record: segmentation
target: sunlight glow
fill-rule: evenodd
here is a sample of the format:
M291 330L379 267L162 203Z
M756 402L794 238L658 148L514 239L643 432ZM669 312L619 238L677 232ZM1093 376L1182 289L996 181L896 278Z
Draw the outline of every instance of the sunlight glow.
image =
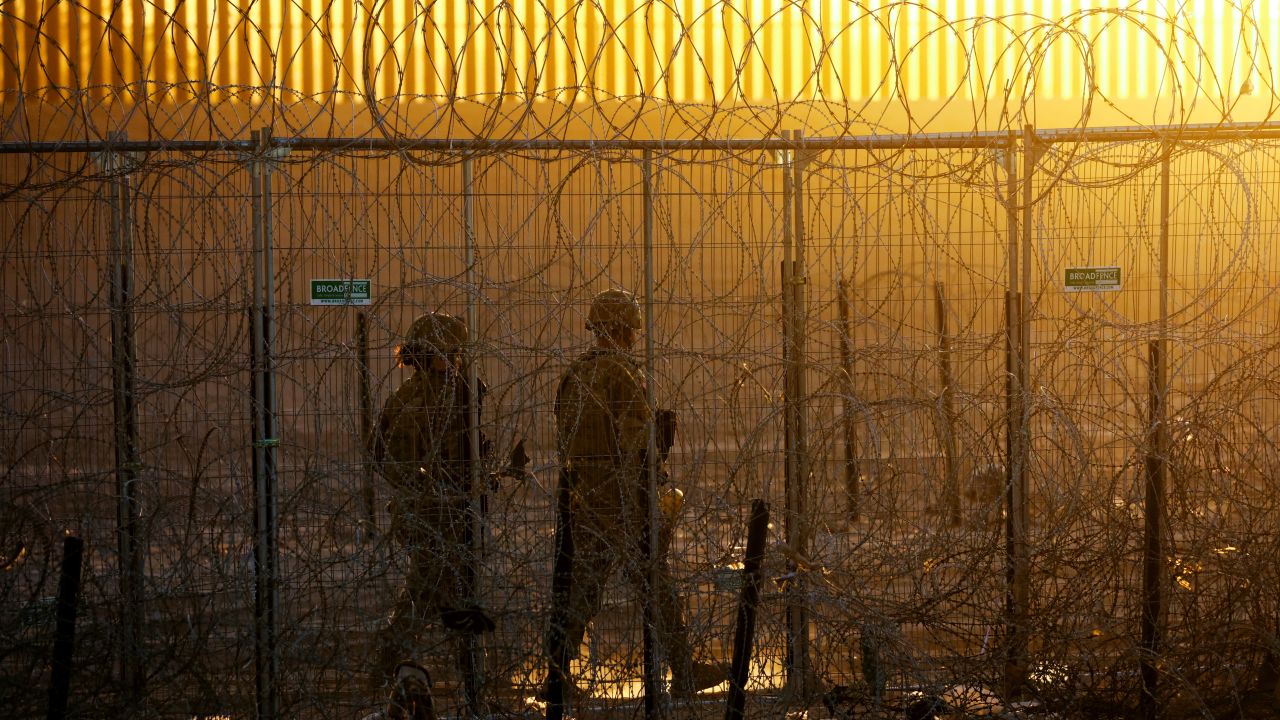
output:
M0 69L7 89L91 87L104 97L115 87L145 81L192 88L199 83L297 89L305 95L329 91L434 97L551 93L589 84L600 96L649 94L681 101L767 102L822 98L856 103L900 97L906 100L970 100L1032 91L1037 98L1069 100L1088 92L1087 60L1096 63L1095 87L1112 99L1171 97L1190 90L1220 101L1273 87L1270 49L1280 45L1280 23L1260 23L1254 10L1212 0L1175 4L1145 0L1118 6L1098 0L941 0L937 3L804 0L780 4L765 0L724 3L707 0L604 0L598 4L560 0L514 7L485 0L429 5L387 4L371 16L368 5L309 0L273 0L239 6L214 0L196 0L174 9L148 2L120 4L109 25L97 19L101 3L87 0L83 6L43 0L22 4L0 35L0 49L15 62ZM342 65L334 78L333 53Z

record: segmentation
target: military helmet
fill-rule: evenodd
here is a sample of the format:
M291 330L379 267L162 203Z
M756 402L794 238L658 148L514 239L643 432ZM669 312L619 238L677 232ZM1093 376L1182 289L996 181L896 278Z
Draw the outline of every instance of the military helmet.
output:
M405 341L406 348L419 352L434 352L445 355L459 353L469 340L466 324L460 319L445 313L433 312L421 316L410 326Z
M635 329L640 329L642 324L640 307L632 293L619 289L610 289L597 294L592 301L587 322L588 328L595 330L602 329L611 325L621 325Z

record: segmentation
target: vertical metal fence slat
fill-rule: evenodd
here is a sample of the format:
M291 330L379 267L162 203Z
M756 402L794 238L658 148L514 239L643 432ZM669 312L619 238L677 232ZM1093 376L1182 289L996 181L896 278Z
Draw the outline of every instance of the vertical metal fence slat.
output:
M762 583L762 568L769 523L768 503L761 499L754 499L749 519L742 574L742 583L736 617L730 678L730 688L726 705L725 720L742 720L745 716L746 687L749 679L750 665L754 644L757 613Z
M792 349L794 442L794 517L796 522L793 548L802 557L808 558L810 554L810 535L809 500L811 467L809 453L808 404L806 376L808 371L807 344L808 325L806 244L804 220L806 152L803 148L802 130L792 130L794 147L790 169L792 176L792 204L789 211L793 225L793 258L789 291L792 295ZM798 686L793 688L801 698L807 698L814 688L810 640L809 580L806 569L801 569L795 579L794 656L794 678L799 680Z
M50 670L47 720L63 720L67 717L70 694L71 680L74 667L73 656L75 644L75 633L81 590L84 542L80 537L69 535L63 538L63 552L56 603L56 623Z
M1033 126L1028 124L1024 127L1023 138L1022 219L1020 237L1023 249L1020 256L1022 279L1019 289L1021 300L1019 313L1022 323L1020 330L1020 380L1024 394L1029 392L1032 360L1031 354L1033 310L1032 306L1033 288L1033 243L1035 239L1034 214L1035 206L1035 190L1034 182L1036 167L1041 155L1039 142ZM1029 418L1023 417L1023 431L1028 429ZM1029 411L1030 403L1024 400L1024 414Z
M836 290L838 307L841 395L841 418L844 461L843 466L844 489L846 497L846 511L850 521L858 521L860 514L860 495L861 491L854 419L855 408L853 370L853 352L850 320L849 283L842 270L838 269Z
M944 470L943 504L949 525L959 525L961 518L961 510L955 441L954 382L951 363L952 345L947 322L947 302L944 282L938 281L934 283L935 293L935 317L938 347L940 391L938 412L941 416L941 430Z
M1166 141L1162 146L1160 169L1160 187L1159 208L1160 214L1159 245L1159 339L1168 340L1169 324L1169 266L1170 260L1169 251L1171 214L1170 181L1172 153L1175 147Z
M272 342L274 302L271 223L272 217L271 131L265 128L255 132L255 156L251 162L252 188L253 264L251 321L251 370L253 394L251 421L254 486L254 610L256 711L259 720L278 718L278 687L279 663L277 643L278 601L278 571L277 448L279 443L275 405L274 370Z
M1019 178L1015 158L1017 139L1011 130L1004 158L1005 162L1008 241L1008 271L1005 310L1006 342L1006 428L1005 549L1006 576L1004 626L1004 691L1007 697L1020 692L1025 675L1025 605L1027 596L1024 590L1025 569L1022 563L1024 537L1018 509L1022 502L1023 461L1025 444L1022 375L1023 357L1020 280L1025 259L1021 257L1019 219L1017 212L1019 190L1029 188L1029 178Z
M659 465L656 423L650 422L647 427L646 450L647 463L646 516L646 528L644 532L645 570L650 593L640 600L643 606L643 660L644 716L649 720L657 715L663 657L672 649L660 647L657 630L658 614L653 590L658 587L657 565L659 553L656 549L659 525L657 495ZM642 180L644 309L646 402L651 418L656 416L654 313L655 277L654 266L654 236L655 232L653 162L651 151L644 150L641 157Z
M356 347L358 371L361 452L365 451L363 444L371 438L375 421L372 393L372 372L369 353L368 313L362 309L356 312ZM362 483L361 492L365 527L361 535L362 540L371 540L377 533L377 517L374 484L374 467L372 462L362 461Z
M134 224L129 159L121 153L107 149L102 164L116 175L109 181L109 195L113 221L110 251L110 299L114 442L117 503L117 547L119 556L121 617L120 632L122 640L120 650L123 691L128 704L135 705L142 700L145 678L142 644L144 563L138 504L140 459L136 399L136 344L134 336L133 297L133 246ZM126 137L116 136L113 141L124 141Z
M1149 424L1144 466L1144 533L1142 599L1140 623L1140 669L1141 691L1139 699L1142 720L1156 720L1163 717L1159 662L1163 647L1163 618L1165 607L1165 583L1166 552L1164 547L1165 521L1165 460L1168 450L1165 404L1168 390L1163 341L1154 339L1149 345L1148 357L1149 363Z
M468 157L461 161L463 204L464 255L466 291L465 320L471 346L467 350L466 381L468 389L467 434L469 482L471 487L468 537L470 541L469 556L470 566L459 570L470 575L466 587L473 596L466 599L478 607L486 558L484 500L487 490L481 453L479 353L483 345L479 338L478 303L480 288L477 272L477 237L475 219L474 167L472 159ZM483 716L484 652L480 637L474 633L468 633L465 638L466 665L463 669L463 688L467 717Z
M793 270L793 244L791 215L793 202L792 175L789 168L795 152L789 148L779 151L782 191L781 208L777 216L781 227L780 300L781 359L783 367L783 448L784 542L794 544L797 524L796 481L795 436L796 432L795 407L793 328L794 320L792 284ZM798 610L795 606L793 590L785 593L785 649L784 668L788 687L795 686L797 632L796 625ZM791 130L783 130L780 135L785 142L791 139ZM788 571L799 573L793 561L788 561Z
M1168 380L1167 356L1170 208L1170 167L1172 145L1164 144L1161 150L1159 208L1160 215L1159 240L1159 337L1148 345L1149 421L1144 468L1144 515L1143 600L1140 621L1140 676L1141 680L1140 711L1143 720L1155 720L1163 716L1163 699L1160 686L1160 658L1164 647L1166 602L1164 572L1166 552L1164 541L1167 530L1166 511L1166 467L1170 444L1167 424Z

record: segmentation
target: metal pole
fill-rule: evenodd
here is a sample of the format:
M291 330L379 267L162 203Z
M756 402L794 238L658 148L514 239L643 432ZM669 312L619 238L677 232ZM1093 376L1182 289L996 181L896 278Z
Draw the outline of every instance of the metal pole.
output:
M104 156L106 166L118 174L109 186L112 222L110 262L110 303L112 327L112 363L115 466L117 497L117 541L120 571L121 615L121 671L125 694L131 704L140 702L144 693L145 676L142 657L143 591L144 564L138 501L140 459L136 405L136 353L132 307L133 231L132 193L124 161L119 153L112 152ZM114 136L118 142L126 139L122 136Z
M1020 273L1018 235L1018 220L1016 200L1018 185L1018 173L1014 158L1014 154L1017 147L1017 136L1010 130L1002 157L1006 180L1006 219L1009 235L1007 243L1008 263L1007 273L1008 291L1013 294L1018 293Z
M1167 340L1169 317L1169 243L1171 216L1170 182L1172 145L1166 143L1163 148L1161 163L1161 185L1160 192L1161 214L1159 260L1159 290L1160 294L1159 305L1159 331L1161 340Z
M796 391L794 366L795 356L794 340L793 245L793 177L790 166L795 157L794 148L782 149L782 210L780 214L782 223L781 300L782 355L784 374L783 405L784 440L784 540L789 544L796 542L797 526L797 476L795 402ZM786 659L785 665L787 686L793 692L797 689L796 662L796 620L798 614L792 589L785 591ZM786 141L791 140L791 130L782 130L781 137ZM798 574L798 568L794 562L788 560L788 570Z
M61 720L67 716L76 620L81 583L83 550L83 542L79 537L67 535L63 543L63 555L56 608L56 627L52 656L47 720Z
M1006 694L1013 696L1019 692L1025 678L1027 643L1025 623L1025 609L1028 598L1024 593L1025 570L1022 564L1022 524L1016 511L1022 502L1020 462L1022 440L1020 431L1021 401L1018 378L1019 352L1017 341L1017 328L1020 324L1019 312L1021 300L1018 294L1006 293L1006 396L1009 409L1006 431L1007 454L1009 461L1006 471L1005 518L1006 552L1006 665L1005 672Z
M746 689L754 639L756 615L762 583L762 566L769 521L768 504L762 499L754 499L752 505L752 510L749 523L743 570L743 580L735 630L730 678L730 687L724 720L743 720L745 708Z
M950 524L959 525L961 512L956 462L956 454L954 432L954 391L951 367L951 341L947 327L945 286L940 280L935 285L935 305L936 323L939 346L939 360L941 391L941 416L940 431L944 456L944 474L943 502Z
M1031 449L1030 414L1030 363L1031 307L1030 303L1033 223L1033 177L1037 158L1036 139L1031 125L1025 125L1023 134L1022 219L1020 234L1022 249L1020 256L1022 279L1017 297L1016 317L1018 324L1016 361L1018 438L1008 516L1013 556L1012 591L1013 606L1011 610L1015 630L1010 647L1010 689L1016 692L1025 684L1028 668L1030 581L1028 536L1029 524L1028 466Z
M650 422L648 427L647 448L647 480L646 507L647 525L644 539L645 565L650 591L642 600L644 619L643 635L644 651L644 708L646 720L657 715L662 671L662 651L671 649L660 647L656 631L657 615L653 592L657 587L657 554L655 548L659 524L657 501L658 469L658 448L656 423ZM653 301L655 292L654 251L654 185L651 150L644 150L642 156L643 205L645 355L646 401L652 416L657 410L656 393L653 380L655 372L655 351Z
M791 276L793 297L792 308L794 322L792 328L794 343L793 361L795 376L795 431L797 466L797 525L799 546L795 549L808 556L808 535L807 494L810 466L807 444L807 386L806 379L807 347L807 270L805 254L804 205L804 162L802 148L802 131L794 130L792 134L797 146L792 167L794 176L792 198L794 211L794 259Z
M1149 344L1149 398L1150 420L1148 446L1145 461L1144 547L1140 669L1141 681L1140 707L1142 720L1154 720L1162 716L1162 705L1159 694L1159 658L1163 647L1164 583L1165 463L1168 447L1164 405L1167 391L1163 341L1155 340Z
M475 200L473 160L469 156L461 161L463 181L463 198L466 276L468 290L466 310L466 322L473 349L467 362L467 380L473 390L479 386L479 371L474 350L479 345L477 296L479 291L477 272L477 235L475 221ZM477 460L480 440L480 404L474 396L469 406L468 441ZM471 463L471 482L478 488L481 475L479 463Z
M472 596L467 600L478 606L480 570L483 562L483 516L486 490L482 467L480 432L480 387L478 359L475 349L478 345L478 319L477 296L479 289L476 272L477 255L474 198L474 176L472 158L463 158L461 165L463 184L463 213L467 288L466 322L472 346L468 353L466 368L467 398L468 464L470 472L470 512L468 533L471 562L462 571L468 575L467 592ZM467 717L479 717L484 715L482 692L484 669L484 652L478 634L468 633L465 637L465 665L462 669Z
M792 258L792 238L793 226L790 215L792 204L792 177L789 167L795 154L791 148L782 151L782 210L780 214L782 228L781 290L780 295L781 306L782 358L784 371L783 406L784 436L784 532L786 541L791 542L795 520L793 494L795 489L794 474L794 416L793 327ZM782 140L790 141L791 130L782 130ZM790 626L788 626L788 669L790 665Z
M1163 716L1163 706L1159 691L1160 680L1159 661L1164 642L1165 583L1163 570L1166 523L1165 511L1166 463L1169 445L1166 417L1166 401L1168 390L1166 345L1168 332L1168 292L1170 212L1170 180L1171 146L1165 145L1162 152L1160 181L1159 338L1149 344L1149 436L1144 466L1145 471L1143 603L1140 627L1141 639L1140 673L1141 679L1140 710L1143 720L1153 720Z
M257 716L260 720L270 720L278 716L278 656L276 635L278 611L277 587L278 583L277 449L279 441L276 422L272 344L274 302L273 298L271 152L271 131L265 127L254 134L258 156L252 164L254 249L253 254L253 308L251 314L251 357L253 388L252 419L255 520L255 669Z
M1007 363L1006 490L1006 528L1005 693L1011 697L1016 695L1025 684L1027 656L1026 608L1029 600L1023 516L1024 504L1024 468L1026 445L1024 378L1023 305L1019 281L1025 258L1020 259L1018 249L1019 225L1016 200L1019 183L1013 156L1017 143L1015 134L1011 133L1005 159L1007 179L1007 219L1010 235L1008 244L1009 260L1008 278L1009 290L1006 296ZM1024 200L1029 192L1029 177L1023 180Z
M1020 330L1020 379L1024 394L1029 391L1031 362L1030 349L1032 334L1031 282L1033 261L1032 245L1034 238L1034 188L1033 179L1039 156L1039 146L1032 124L1024 125L1023 151L1022 208L1023 219L1021 227L1021 237L1023 249L1021 256L1022 281L1019 290L1021 294L1020 314L1022 322ZM1023 402L1024 416L1029 410L1030 402ZM1024 453L1030 454L1029 442L1023 445ZM1028 429L1029 417L1024 417L1024 429Z
M848 286L842 274L837 277L837 285L840 332L841 379L843 408L844 473L846 493L847 511L852 521L857 521L860 513L859 465L857 455L854 415L855 409L853 395L852 341L850 335L850 312L848 294Z
M565 636L569 612L569 595L571 584L574 549L572 536L570 476L568 470L562 466L557 489L556 526L554 535L555 555L553 563L552 592L552 603L548 643L548 671L546 689L547 697L546 720L562 720L565 714L565 682L569 667L569 653Z
M356 337L361 427L361 440L367 443L373 434L374 420L374 412L372 396L372 375L369 356L368 315L363 309L356 313ZM362 538L371 538L377 531L374 484L374 466L366 461L364 465L363 482L361 492L366 528Z
M792 438L794 442L792 526L788 544L803 557L809 556L809 538L807 508L807 493L810 468L807 446L806 334L807 314L805 286L807 282L805 257L803 160L801 131L795 130L791 133L795 144L791 169L793 176L791 199L794 228L794 256L790 274L792 351L791 355L793 395L790 399L792 407ZM807 604L806 579L803 572L797 572L788 611L792 642L790 687L804 698L812 689L812 676L809 659L809 616Z

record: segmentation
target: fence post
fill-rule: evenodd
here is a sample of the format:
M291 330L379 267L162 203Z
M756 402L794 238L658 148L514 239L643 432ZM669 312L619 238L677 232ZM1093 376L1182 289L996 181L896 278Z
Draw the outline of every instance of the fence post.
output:
M1016 409L1016 441L1012 446L1016 451L1010 466L1009 502L1006 521L1009 540L1010 570L1010 642L1007 668L1008 691L1015 696L1026 683L1028 668L1030 582L1028 469L1031 451L1030 406L1030 349L1031 319L1030 296L1032 253L1033 201L1034 197L1033 178L1038 155L1033 127L1025 124L1022 145L1023 174L1021 178L1022 202L1022 220L1019 232L1023 251L1017 255L1022 279L1013 298L1016 304L1012 321L1016 323L1016 349L1013 357L1014 361Z
M1008 410L1006 436L1008 463L1006 469L1005 517L1006 551L1006 620L1005 693L1011 697L1019 693L1026 677L1028 636L1027 611L1029 596L1027 580L1025 527L1021 511L1024 504L1024 476L1022 467L1026 439L1022 432L1023 398L1018 370L1021 361L1018 340L1021 304L1020 293L1006 293L1006 391Z
M656 411L656 392L654 384L655 354L653 302L655 290L654 253L654 219L655 215L652 158L652 151L645 149L642 154L644 277L644 299L646 402L651 412ZM644 711L646 720L651 720L657 714L663 663L663 652L671 649L660 647L656 630L658 618L652 592L643 598ZM646 508L647 526L644 539L645 565L648 588L657 588L658 575L656 545L659 523L657 498L658 476L658 448L656 423L651 422L648 427L647 442L647 479Z
M748 526L747 540L742 574L743 582L736 619L728 700L726 705L725 720L743 720L745 711L746 687L749 676L749 668L754 641L757 610L762 582L762 566L768 530L769 519L768 504L762 499L754 499Z
M1140 627L1141 638L1140 673L1141 678L1140 713L1143 720L1155 720L1163 716L1163 705L1159 694L1160 674L1158 662L1163 649L1165 632L1164 623L1165 594L1164 589L1164 536L1167 530L1165 494L1166 482L1166 459L1169 449L1166 406L1168 393L1166 342L1168 330L1168 251L1170 224L1170 146L1162 147L1160 188L1159 305L1159 338L1149 344L1149 425L1145 462L1143 600Z
M136 407L136 353L132 307L133 243L134 224L129 159L124 153L107 149L101 156L101 165L113 175L110 184L110 202L112 218L109 259L110 265L110 313L112 332L112 372L115 467L117 500L117 545L119 562L121 603L121 673L124 692L131 706L143 698L145 677L142 647L144 561L137 498L141 465ZM119 142L128 140L123 134L114 134L111 140Z
M1032 339L1031 285L1033 258L1032 248L1034 237L1033 207L1035 198L1033 179L1040 152L1033 125L1024 125L1023 144L1022 213L1021 237L1023 248L1020 259L1022 275L1020 313L1022 324L1020 331L1020 377L1024 398L1029 393L1031 364L1030 347ZM1030 403L1024 399L1023 429L1028 432L1027 441L1023 446L1025 463L1030 453L1029 417Z
M788 506L786 532L788 545L804 558L808 556L807 492L809 469L807 446L805 368L807 312L805 298L806 271L803 216L804 200L802 137L801 130L791 132L793 142L787 171L791 177L789 199L786 209L791 230L789 247L792 253L783 293L790 298L790 318L786 325L790 334L787 353L790 384L787 400L790 422L788 454L790 458L787 493ZM803 570L797 568L787 604L788 634L788 690L802 698L812 691L812 674L809 659L809 617L807 603L807 584Z
M1159 331L1161 340L1166 340L1168 335L1169 311L1169 241L1171 218L1170 182L1172 145L1166 143L1163 147L1161 166L1161 189L1160 202L1161 214L1159 260Z
M1024 144L1024 166L1026 176L1019 181L1013 156L1017 143L1016 136L1010 132L1005 160L1007 179L1007 210L1009 233L1009 291L1006 296L1007 355L1006 362L1007 423L1006 428L1007 459L1006 466L1006 566L1005 659L1004 690L1007 697L1017 696L1025 683L1027 670L1029 581L1026 530L1026 486L1025 469L1029 439L1026 396L1026 340L1023 336L1026 324L1023 312L1026 305L1019 278L1026 278L1025 265L1030 259L1019 254L1019 235L1024 236L1023 249L1030 248L1025 239L1028 227L1019 228L1017 193L1019 186L1023 191L1023 225L1028 222L1031 192L1030 175L1032 161Z
M468 536L471 562L461 570L467 576L468 601L478 605L480 579L484 548L483 538L486 483L483 473L480 438L480 411L478 354L475 350L479 344L477 297L479 290L476 274L477 260L474 197L474 171L471 157L464 157L461 162L463 189L463 213L467 288L466 323L471 344L468 352L467 373L467 447L471 489ZM468 633L465 638L466 665L463 669L463 686L467 717L484 716L482 691L485 668L485 654L478 633Z
M372 374L369 355L368 314L365 310L359 310L356 315L356 342L360 412L361 418L361 443L366 443L373 434L374 414L372 395ZM366 530L360 535L362 540L370 539L377 533L377 518L375 504L374 481L374 468L371 462L364 462L361 493ZM361 446L361 454L367 452L366 448Z
M852 340L850 334L850 311L848 295L848 286L842 272L838 270L837 279L838 306L840 329L841 384L843 412L844 473L847 509L851 521L858 521L860 513L860 502L859 465L857 453L854 419L852 348Z
M1164 405L1167 392L1163 340L1155 340L1149 344L1149 432L1144 466L1145 474L1143 585L1143 598L1140 628L1141 636L1140 670L1141 680L1140 710L1143 720L1154 720L1162 716L1158 690L1160 674L1157 662L1163 646L1164 566L1165 459L1168 447Z
M257 719L264 720L276 719L278 712L277 589L278 581L277 447L279 443L275 402L272 344L274 305L272 247L272 142L270 128L263 128L254 133L255 156L251 162L252 189L253 273L252 305L250 314L252 391L251 426L253 448L255 560L255 684Z
M793 226L791 215L793 188L790 166L794 159L794 151L788 146L780 152L782 175L782 209L780 213L782 237L782 256L780 266L780 320L782 340L783 387L784 495L783 516L784 542L792 542L796 524L795 493L795 452L794 389L793 306L792 280L793 266L792 260ZM792 601L788 593L786 608L786 652L785 665L789 685L793 668L792 656L795 643L792 619ZM791 130L781 130L781 140L788 141L791 136ZM796 572L795 564L789 561L787 569Z
M73 666L74 636L81 584L83 552L83 539L73 535L66 535L64 539L62 560L56 608L56 625L50 670L49 702L47 712L47 720L62 720L66 717L70 692L70 682Z
M950 524L958 525L961 518L960 496L958 484L954 430L954 384L951 368L951 340L948 330L946 311L945 287L941 281L935 281L935 306L936 324L939 346L939 365L941 388L941 428L945 478L943 504Z

